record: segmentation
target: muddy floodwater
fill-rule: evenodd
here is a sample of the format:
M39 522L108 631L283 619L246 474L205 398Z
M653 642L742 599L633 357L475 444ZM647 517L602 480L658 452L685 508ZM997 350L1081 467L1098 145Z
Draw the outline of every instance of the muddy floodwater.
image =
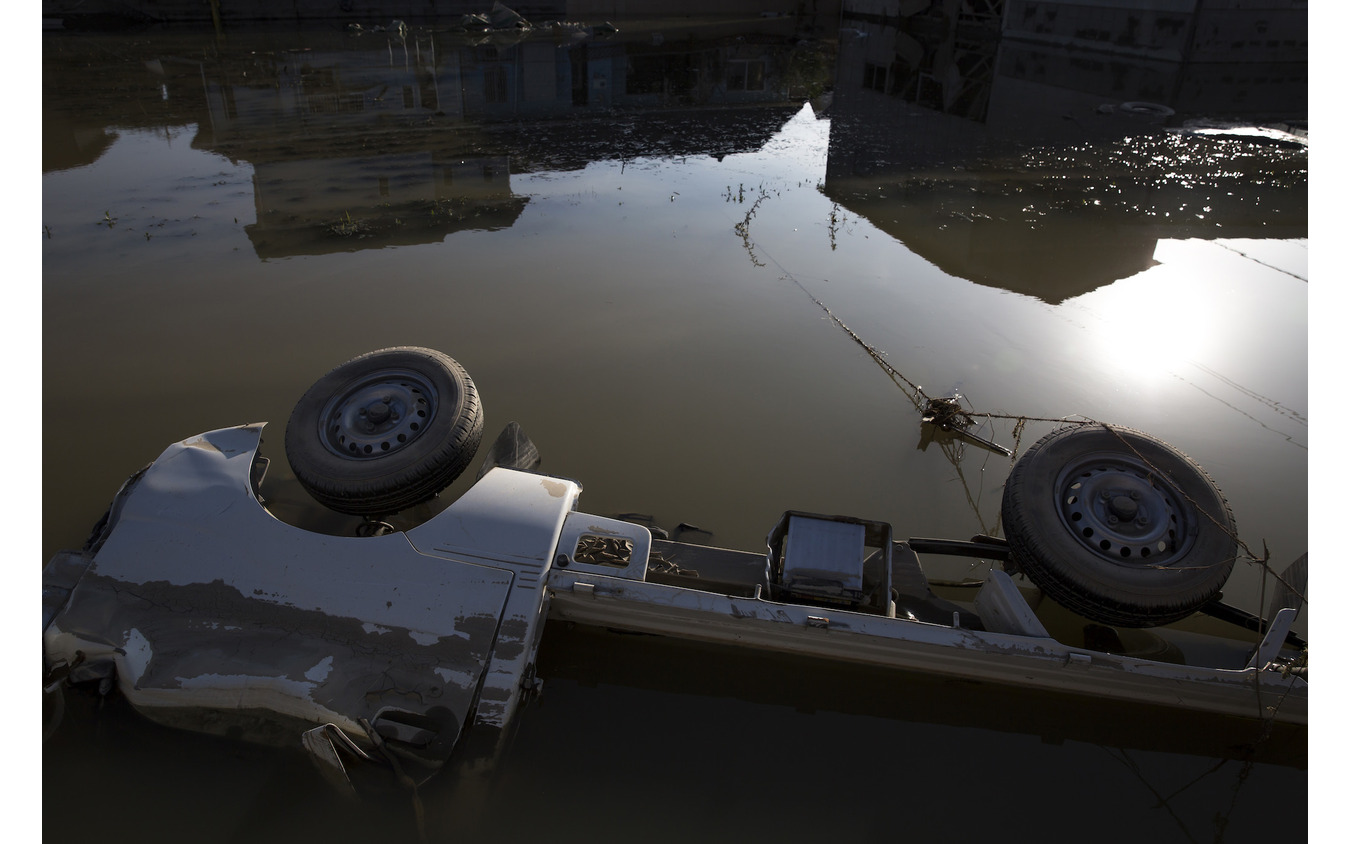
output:
M296 399L325 371L363 352L401 344L434 347L463 363L483 398L486 438L516 420L541 450L543 471L580 481L585 512L630 517L707 544L758 551L784 510L845 514L891 523L897 537L1000 536L1008 454L921 423L927 399L959 396L976 436L1018 454L1066 420L1094 419L1151 432L1205 468L1231 504L1243 550L1223 600L1261 614L1275 585L1257 558L1280 570L1308 550L1308 135L1306 62L1153 60L930 25L844 17L613 21L619 32L564 30L476 38L435 27L44 32L42 59L42 557L81 545L123 481L171 443L210 429L267 420L265 496L277 517L326 532L351 528L302 491L286 461L281 436ZM148 723L117 696L69 695L61 722L42 745L42 831L51 841L865 841L922 840L1266 841L1307 837L1307 734L1247 724L554 624L544 634L539 671L544 684L491 777L457 790L453 776L371 805L341 802L301 752L209 738ZM932 580L980 580L991 563L937 556L923 561ZM468 489L470 471L431 507L443 506Z

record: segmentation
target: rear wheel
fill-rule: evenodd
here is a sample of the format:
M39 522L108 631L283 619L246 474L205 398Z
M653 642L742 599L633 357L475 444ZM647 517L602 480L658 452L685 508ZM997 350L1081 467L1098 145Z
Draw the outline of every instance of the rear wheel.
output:
M473 457L482 438L483 414L477 391L466 371L455 360L437 351L418 347L395 347L365 354L344 363L318 380L297 403L288 422L285 438L286 454L297 479L314 498L336 511L365 516L389 515L433 497L461 474Z
M1049 597L1089 619L1116 626L1148 627L1183 619L1217 596L1230 574L1236 558L1237 542L1232 513L1221 492L1201 467L1170 445L1140 431L1095 424L1057 430L1036 443L1016 464L1005 486L1002 513L1013 562Z

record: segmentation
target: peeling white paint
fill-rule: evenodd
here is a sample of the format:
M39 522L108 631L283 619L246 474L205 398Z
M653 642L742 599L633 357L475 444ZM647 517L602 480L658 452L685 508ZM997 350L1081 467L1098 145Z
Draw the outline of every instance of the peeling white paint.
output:
M568 483L545 478L541 478L540 483L550 496L557 498L566 496L572 486Z
M242 630L242 627L235 625L222 624L216 621L211 621L207 622L202 622L200 626L210 630L237 631Z
M207 435L204 434L189 438L183 441L184 446L192 448L198 448L213 451L220 451L220 449L208 439Z
M226 675L222 674L204 674L194 677L176 677L181 689L192 691L207 691L224 695L216 704L226 709L225 698L233 698L237 705L244 705L251 696L263 691L278 692L293 698L309 700L317 683L294 680L284 677L275 677L241 674Z
M533 583L551 558L559 530L575 503L577 485L559 481L560 499L539 488L537 476L500 470L496 490L460 515L461 500L418 527L419 546L411 532L374 537L327 536L298 529L275 518L251 493L251 477L261 429L225 429L171 447L118 498L119 517L77 588L71 589L63 611L44 626L44 656L50 664L115 661L117 685L135 709L162 723L276 743L290 743L290 719L331 724L360 735L360 722L392 703L416 713L433 706L447 708L461 725L472 718L486 664L491 660L502 613L521 568ZM475 533L488 538L453 555L436 550Z
M323 682L332 670L334 659L331 655L322 660L306 672L304 676L308 679L317 683Z
M477 673L472 671L455 671L451 669L443 667L438 667L432 670L438 676L448 685L463 687L477 683Z
M143 634L136 628L131 628L126 634L126 638L124 662L125 668L133 683L139 683L140 679L153 656L153 652L149 642Z

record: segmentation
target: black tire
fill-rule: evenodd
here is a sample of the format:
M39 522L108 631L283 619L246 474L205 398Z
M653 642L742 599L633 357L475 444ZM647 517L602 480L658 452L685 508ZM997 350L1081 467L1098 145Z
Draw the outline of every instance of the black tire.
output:
M1124 627L1150 627L1183 619L1217 596L1232 571L1238 546L1232 513L1224 496L1200 466L1165 442L1133 429L1093 424L1059 429L1038 441L1015 465L1003 490L1002 517L1014 564L1054 601L1095 622Z
M317 501L339 512L367 516L389 515L432 498L457 478L470 463L482 439L484 413L474 384L460 363L437 351L418 347L395 347L364 354L337 367L318 380L295 405L285 433L285 452L297 479Z

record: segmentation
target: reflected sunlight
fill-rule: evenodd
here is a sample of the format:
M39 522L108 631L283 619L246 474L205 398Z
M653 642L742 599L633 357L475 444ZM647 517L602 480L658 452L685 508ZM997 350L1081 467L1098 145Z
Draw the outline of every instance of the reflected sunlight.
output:
M1297 277L1298 268L1282 269L1261 261L1221 241L1187 240L1159 240L1154 251L1156 266L1065 303L1074 306L1093 320L1085 325L1094 340L1083 351L1100 358L1103 369L1136 383L1157 381L1163 376L1175 375L1181 365L1224 357L1224 345L1242 333L1230 308L1238 288L1244 287L1253 273L1272 268Z
M1209 301L1210 286L1190 283L1207 272L1206 260L1194 250L1173 250L1167 247L1175 241L1161 241L1155 251L1157 266L1081 297L1076 301L1100 321L1092 333L1095 340L1093 351L1104 359L1104 368L1130 380L1152 381L1173 371L1178 364L1191 360L1204 349L1212 337L1219 312Z
M817 178L823 178L828 151L830 120L817 115L809 101L769 139L758 153L775 155L781 160L785 158Z

